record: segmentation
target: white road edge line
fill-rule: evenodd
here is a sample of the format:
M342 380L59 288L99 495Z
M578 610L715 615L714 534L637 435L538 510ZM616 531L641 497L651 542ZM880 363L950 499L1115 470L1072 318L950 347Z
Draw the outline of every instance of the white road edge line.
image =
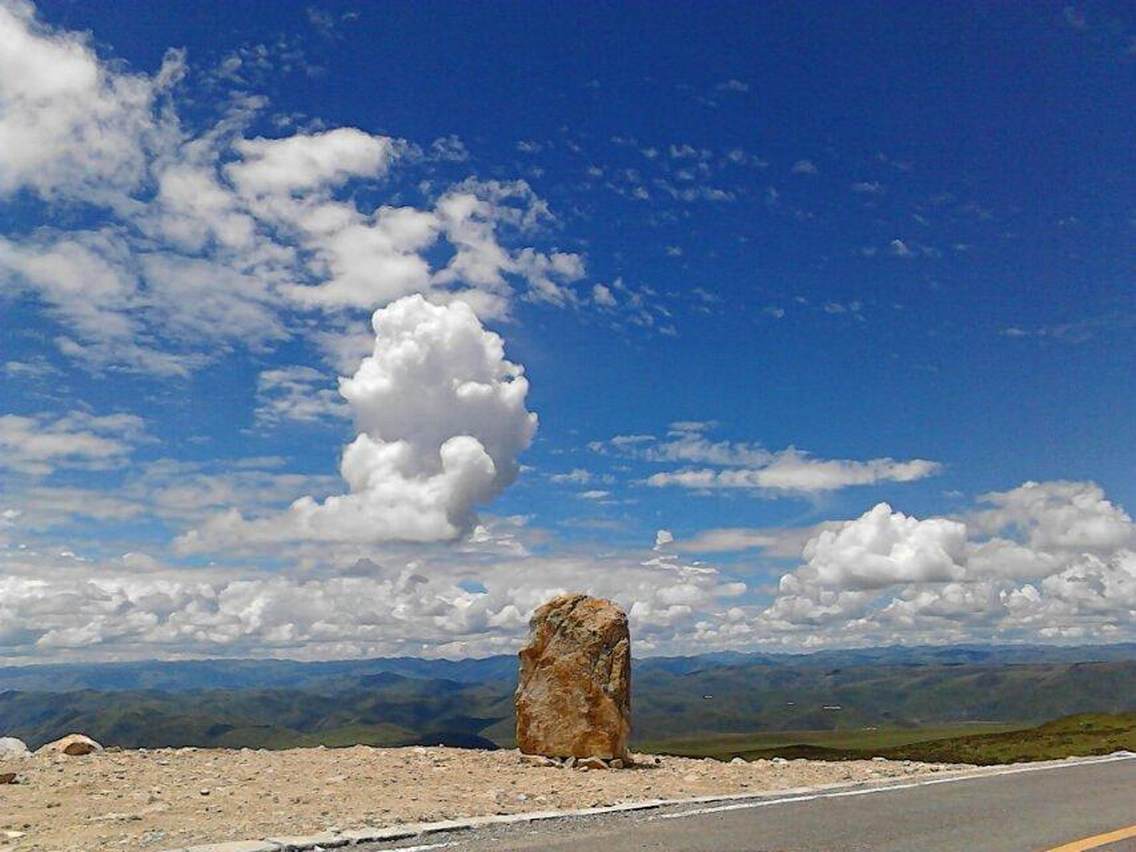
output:
M1021 765L994 771L962 774L897 784L889 784L859 789L825 792L756 801L750 801L688 810L677 813L658 815L658 819L678 819L708 814L824 799L860 796L937 785L1034 772L1056 770L1135 759L1135 753L1123 753L1096 758L1091 758L1055 763Z

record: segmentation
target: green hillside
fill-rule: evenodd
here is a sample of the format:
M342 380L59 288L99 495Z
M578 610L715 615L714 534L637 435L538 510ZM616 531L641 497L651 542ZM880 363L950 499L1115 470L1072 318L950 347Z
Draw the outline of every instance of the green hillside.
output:
M850 753L876 755L885 749L933 740L966 737L977 734L998 733L1021 730L1021 724L997 722L976 722L950 725L936 725L914 728L869 727L856 729L826 730L768 731L749 733L712 734L642 742L640 746L644 751L690 757L709 757L727 761L737 756L753 759L795 755L808 751L825 752L836 756Z
M108 692L85 690L64 693L0 692L0 729L35 746L71 731L84 731L106 745L129 747L196 746L281 748L314 745L340 746L358 743L377 745L407 745L421 742L493 747L479 732L510 713L509 689L385 676L382 683L329 694L294 690L205 690L189 692L128 691Z
M870 727L909 728L978 722L1038 723L1078 712L1123 712L1136 708L1136 663L1131 662L989 665L877 665L827 669L765 665L723 667L681 675L655 673L635 681L635 732L640 739L655 740L718 733L751 733L755 731L850 730Z
M752 760L776 757L830 760L867 759L878 756L890 759L989 765L1108 754L1118 751L1136 751L1136 713L1117 714L1077 714L1032 727L1020 728L993 723L970 726L929 727L909 731L883 729L837 732L802 731L773 734L691 737L651 744L655 750L664 753L729 760L736 757Z
M772 753L823 756L819 753L906 748L921 740L956 741L972 733L1011 737L1011 731L1077 713L1117 714L1136 710L1136 662L964 663L911 662L831 667L763 658L733 665L713 664L692 671L688 661L638 667L633 682L633 746L669 749L679 753L747 754ZM280 671L312 688L140 689L0 692L0 735L18 736L34 746L74 730L84 731L110 746L151 747L184 745L277 748L306 745L442 743L473 746L513 745L512 678L494 677L478 682L337 667L320 669L314 680L290 666ZM484 664L487 676L499 675L501 663Z
M1060 759L1073 755L1080 756L1108 754L1117 751L1136 751L1136 713L1118 714L1079 714L1058 719L1030 729L1002 733L942 739L931 742L920 742L885 750L882 755L898 759L991 764Z

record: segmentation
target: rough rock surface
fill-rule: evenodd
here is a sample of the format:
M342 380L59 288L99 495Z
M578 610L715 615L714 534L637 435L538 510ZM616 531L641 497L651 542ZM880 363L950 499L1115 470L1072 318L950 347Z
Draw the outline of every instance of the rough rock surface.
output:
M0 737L0 759L4 759L25 757L30 755L29 749L23 741L19 739L11 737Z
M532 618L529 644L521 650L519 682L515 698L518 746L523 753L558 757L628 759L627 745L631 727L630 677L631 673L630 640L626 615L614 603L580 594L558 596L537 609Z
M42 746L36 753L38 755L55 753L70 756L80 756L103 750L103 748L99 743L84 734L71 734Z

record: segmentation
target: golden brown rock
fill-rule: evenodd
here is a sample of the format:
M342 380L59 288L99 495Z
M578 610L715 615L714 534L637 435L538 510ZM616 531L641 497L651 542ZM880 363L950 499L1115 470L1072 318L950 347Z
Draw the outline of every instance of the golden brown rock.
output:
M520 676L515 698L518 747L522 752L557 757L628 759L627 745L630 732L630 639L626 615L612 602L578 594L555 597L536 610L532 618L529 644L520 653Z

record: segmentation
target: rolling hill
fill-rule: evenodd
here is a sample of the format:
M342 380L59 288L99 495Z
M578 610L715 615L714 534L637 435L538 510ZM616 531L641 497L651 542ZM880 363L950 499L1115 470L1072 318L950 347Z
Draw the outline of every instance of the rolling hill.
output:
M108 745L135 747L182 745L278 748L305 745L441 743L482 747L512 744L516 658L502 655L478 660L451 661L404 658L318 663L230 660L0 668L0 735L18 736L34 746L72 730L83 730ZM1071 649L1040 646L866 649L796 656L727 654L636 660L633 688L634 738L638 742L758 732L892 730L991 723L1025 726L1076 713L1118 713L1136 709L1136 648L1130 645Z

